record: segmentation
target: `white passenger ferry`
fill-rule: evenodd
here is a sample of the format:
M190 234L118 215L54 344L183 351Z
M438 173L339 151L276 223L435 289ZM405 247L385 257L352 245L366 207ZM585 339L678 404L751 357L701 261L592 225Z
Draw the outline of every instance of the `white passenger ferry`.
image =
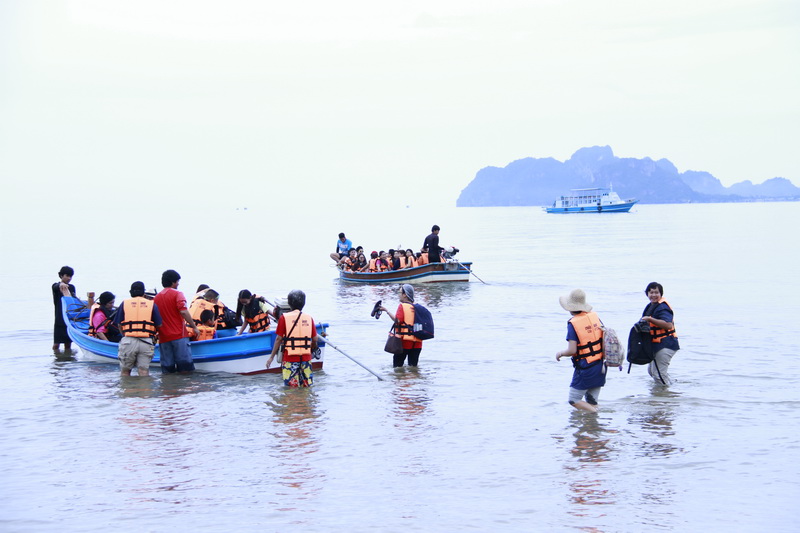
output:
M545 207L546 213L593 213L628 212L634 204L639 201L635 199L620 199L619 195L610 188L587 188L583 189L573 189L570 195L562 196L554 201L553 206Z

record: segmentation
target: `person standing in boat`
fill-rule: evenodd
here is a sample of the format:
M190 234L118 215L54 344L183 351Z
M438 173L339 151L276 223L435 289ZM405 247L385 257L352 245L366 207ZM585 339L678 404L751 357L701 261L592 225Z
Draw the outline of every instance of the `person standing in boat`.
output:
M653 347L654 359L648 366L648 372L655 382L667 386L673 382L668 373L671 360L675 354L680 348L674 324L674 313L670 305L663 297L663 286L656 282L652 282L647 285L645 292L650 302L645 308L640 321L648 323L650 327L651 341Z
M291 310L279 316L275 340L271 354L266 363L266 368L270 367L279 350L282 350L281 368L284 384L288 387L307 387L313 384L312 368L311 364L313 353L317 348L320 338L317 334L314 319L306 313L301 312L305 304L306 297L304 292L300 290L293 290L288 295L287 300Z
M163 374L191 372L195 369L188 337L186 331L187 324L193 331L195 335L199 335L199 331L187 307L187 301L183 293L177 290L181 277L175 270L167 270L162 273L162 283L163 289L154 297L154 303L158 306L162 319L162 326L158 328L160 351L160 361Z
M393 367L398 368L403 366L407 357L409 366L417 367L422 347L422 340L412 335L415 315L414 305L414 289L412 285L408 284L404 284L400 286L399 296L400 302L394 314L384 306L380 306L381 311L385 312L390 319L394 322L395 335L400 336L403 344L403 353L398 355L393 355Z
M437 225L432 225L432 233L425 238L423 245L423 249L427 249L428 253L428 262L432 263L441 262L441 249L439 246L439 237L440 227Z
M60 344L64 344L64 355L73 355L71 347L72 342L67 333L67 326L64 320L62 312L62 297L76 297L76 288L71 283L74 272L73 268L67 266L63 266L58 273L60 281L52 284L52 291L55 310L53 341L53 351L54 355L60 355L63 353L59 350Z
M123 336L119 343L118 354L121 376L130 376L134 365L138 370L139 377L149 376L149 367L154 355L157 328L161 327L162 319L157 305L145 297L145 286L143 282L137 281L131 284L130 293L131 298L124 300L117 310L114 320Z
M566 350L557 352L556 357L557 362L563 357L571 357L574 369L569 391L569 402L574 408L591 412L597 412L599 394L606 381L606 367L603 360L603 336L602 323L596 313L592 312L592 306L586 303L586 296L583 290L575 289L566 297L559 297L560 305L572 315L567 326L567 338L568 346Z

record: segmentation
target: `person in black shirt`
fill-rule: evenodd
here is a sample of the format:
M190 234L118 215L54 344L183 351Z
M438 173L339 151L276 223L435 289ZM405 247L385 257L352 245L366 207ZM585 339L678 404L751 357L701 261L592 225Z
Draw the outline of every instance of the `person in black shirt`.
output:
M442 249L439 246L439 239L438 235L440 231L440 227L437 225L432 225L432 233L425 238L423 248L428 250L428 260L430 263L441 262L441 258L440 253Z
M76 287L70 283L75 271L70 266L63 266L58 274L60 281L53 284L52 289L55 311L53 351L55 355L61 355L59 348L60 344L64 343L64 355L72 355L71 344L72 342L67 333L67 326L63 317L61 300L63 296L72 297L76 297Z

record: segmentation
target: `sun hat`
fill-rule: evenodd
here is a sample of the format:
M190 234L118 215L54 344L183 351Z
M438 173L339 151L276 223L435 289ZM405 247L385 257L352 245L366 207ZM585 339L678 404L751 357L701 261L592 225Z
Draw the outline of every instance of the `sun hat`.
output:
M563 296L559 297L559 303L566 311L575 312L583 311L587 312L591 311L592 306L586 303L586 296L584 291L580 289L576 289L570 292L569 296Z

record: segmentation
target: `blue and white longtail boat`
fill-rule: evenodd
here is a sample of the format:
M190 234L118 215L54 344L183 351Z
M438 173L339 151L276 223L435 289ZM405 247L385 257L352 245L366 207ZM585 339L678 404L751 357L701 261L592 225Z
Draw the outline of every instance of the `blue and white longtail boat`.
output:
M275 339L275 329L264 332L235 335L236 330L220 330L217 335L224 335L217 339L191 342L192 355L196 370L202 372L223 372L241 374L280 373L280 364L275 361L266 369L266 362L272 350ZM89 310L85 301L71 297L62 297L62 309L69 336L87 358L98 361L118 364L118 344L88 336ZM313 356L312 369L322 369L325 343L321 342ZM151 366L160 366L160 350L157 344ZM316 323L317 334L322 334L328 327L328 323Z

